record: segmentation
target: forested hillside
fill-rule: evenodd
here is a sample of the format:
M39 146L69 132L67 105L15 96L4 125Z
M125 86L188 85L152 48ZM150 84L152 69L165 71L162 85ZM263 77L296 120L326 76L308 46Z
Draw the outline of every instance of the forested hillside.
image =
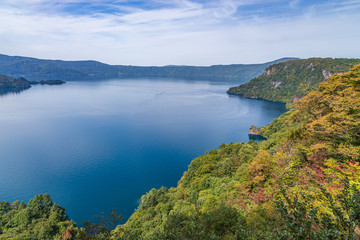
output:
M19 92L27 89L31 87L30 83L25 79L22 78L16 79L0 74L0 95L5 94L9 92Z
M328 58L308 58L310 59L295 60L279 63L268 67L261 76L255 78L249 82L237 87L233 87L228 90L228 94L238 94L252 98L260 98L268 100L289 103L293 102L302 97L319 86L319 83L324 81L336 73L341 73L349 71L354 66L360 63L360 59L346 59L340 58L336 59Z
M244 64L222 65L216 65L207 67L189 66L174 66L152 67L129 66L123 65L110 65L95 61L72 61L50 60L16 56L0 55L0 73L16 78L23 77L29 80L58 79L67 81L78 80L93 80L117 78L173 78L194 80L227 81L240 84L248 81L262 73L266 67L279 62L290 60L296 58L284 58L261 64Z
M143 196L138 208L124 225L120 225L112 232L103 225L87 225L87 230L76 228L74 224L68 221L61 208L52 203L48 196L36 197L34 202L30 201L27 205L1 202L0 215L0 239L25 239L17 237L46 234L46 239L132 239L287 239L360 239L360 233L360 71L360 64L353 69L341 75L336 74L320 85L318 89L297 101L289 111L261 129L261 133L269 139L259 142L222 144L218 150L212 150L193 160L175 188L167 188L153 189ZM116 213L112 219L118 219Z
M60 85L65 83L64 81L58 80L49 80L33 81L29 81L22 77L16 79L0 74L0 95L4 95L10 93L17 93L28 89L31 88L31 85L41 84L42 85Z
M37 195L27 203L16 201L12 202L0 201L0 239L24 239L28 240L51 239L72 239L67 237L71 237L74 233L78 231L75 223L68 219L64 209L57 204L53 202L48 194Z
M350 72L330 77L326 83L320 84L319 90L312 92L297 102L295 107L262 130L269 140L258 143L253 142L245 143L223 144L216 150L212 150L193 160L176 188L153 189L143 197L140 206L124 226L119 226L114 232L114 239L352 239L359 238L360 204L360 193L356 189L360 187L360 64Z

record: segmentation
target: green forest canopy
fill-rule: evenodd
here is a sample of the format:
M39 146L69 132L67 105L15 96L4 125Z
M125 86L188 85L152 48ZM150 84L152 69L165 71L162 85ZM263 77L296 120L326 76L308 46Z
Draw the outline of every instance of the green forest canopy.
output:
M260 98L268 100L287 103L291 103L304 96L310 92L310 91L318 88L320 82L326 81L328 78L336 73L343 73L348 71L357 64L360 64L360 59L353 59L339 58L335 59L329 58L311 58L307 59L295 60L280 63L267 67L263 74L240 86L230 88L227 92L230 94L237 94L252 98Z

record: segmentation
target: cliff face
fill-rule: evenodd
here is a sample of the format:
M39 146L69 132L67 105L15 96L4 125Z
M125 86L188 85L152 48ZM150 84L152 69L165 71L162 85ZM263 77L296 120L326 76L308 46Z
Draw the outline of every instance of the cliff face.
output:
M258 141L262 141L267 139L261 134L261 127L257 127L254 125L253 124L250 128L248 133L250 141L251 140Z
M260 135L260 128L259 128L254 125L252 125L249 130L248 134L251 135Z
M227 92L230 94L239 94L245 97L256 98L260 98L273 101L288 103L295 102L299 99L304 96L312 90L317 88L320 82L326 81L328 78L336 73L341 73L349 71L353 66L360 63L360 59L337 59L327 58L323 59L319 58L309 58L311 59L296 60L284 62L267 67L262 75L253 79L249 82L239 86L230 88Z

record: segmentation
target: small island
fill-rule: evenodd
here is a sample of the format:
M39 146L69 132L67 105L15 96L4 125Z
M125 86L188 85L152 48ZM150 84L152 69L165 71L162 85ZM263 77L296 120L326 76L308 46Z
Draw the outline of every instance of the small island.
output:
M66 83L65 81L59 80L44 80L40 81L29 81L30 84L35 85L39 84L44 85L60 85Z

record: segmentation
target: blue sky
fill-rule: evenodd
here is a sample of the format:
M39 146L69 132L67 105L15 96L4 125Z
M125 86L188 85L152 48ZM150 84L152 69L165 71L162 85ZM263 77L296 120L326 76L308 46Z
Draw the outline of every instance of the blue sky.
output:
M142 1L108 0L0 0L0 53L11 55L29 56L40 58L74 60L92 59L112 64L139 65L166 65L170 64L187 65L203 65L264 62L283 57L360 57L360 33L359 29L360 17L360 0L288 0L211 0L207 1L197 0L154 0Z

